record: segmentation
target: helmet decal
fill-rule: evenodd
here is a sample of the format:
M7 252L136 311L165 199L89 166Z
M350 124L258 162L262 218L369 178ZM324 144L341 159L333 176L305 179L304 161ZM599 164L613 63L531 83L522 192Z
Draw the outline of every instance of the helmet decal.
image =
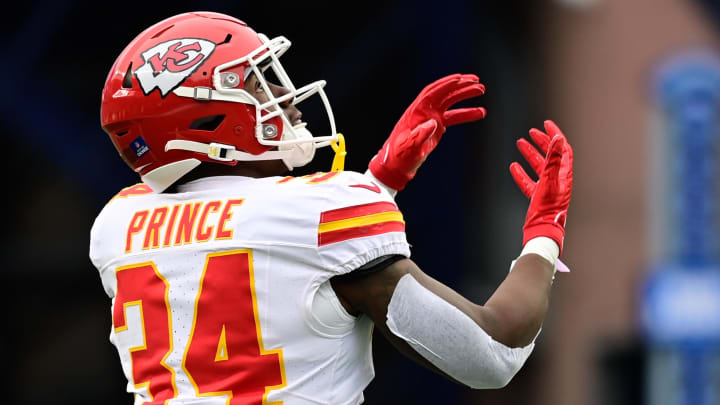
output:
M145 63L138 68L134 73L145 95L149 95L155 88L159 89L163 98L170 92L182 84L190 75L194 73L215 50L216 44L208 40L195 38L179 38L160 43L141 53Z
M138 158L141 157L151 149L149 147L141 135L131 142L131 147L135 154L136 154Z

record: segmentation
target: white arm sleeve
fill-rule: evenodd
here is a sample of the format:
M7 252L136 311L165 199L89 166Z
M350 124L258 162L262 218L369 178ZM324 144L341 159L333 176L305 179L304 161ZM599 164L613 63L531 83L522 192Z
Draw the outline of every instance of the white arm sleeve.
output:
M505 386L520 369L534 348L534 342L522 348L510 348L494 340L468 316L449 303L422 286L409 273L399 280L389 304L386 323L391 332L408 343L413 349L438 368L458 381L472 388L500 388Z

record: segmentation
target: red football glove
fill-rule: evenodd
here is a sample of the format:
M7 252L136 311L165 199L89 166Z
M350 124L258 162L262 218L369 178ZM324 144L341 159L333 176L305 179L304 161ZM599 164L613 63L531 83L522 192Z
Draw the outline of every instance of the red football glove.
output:
M546 157L540 154L530 143L523 139L517 141L518 148L539 178L537 182L533 182L518 162L513 162L510 166L511 175L520 189L530 200L523 231L523 245L535 237L544 236L553 239L558 245L562 251L567 213L571 197L572 180L573 151L565 137L555 123L551 121L545 121L545 127L547 134L534 128L530 130L530 136L540 149L545 153Z
M484 94L485 86L478 82L478 77L471 74L454 74L440 79L425 87L404 113L380 151L371 160L369 168L373 176L392 189L401 190L414 177L417 170L425 160L428 154L434 150L448 126L479 120L485 117L486 111L484 107L462 108L447 110L453 105L461 101Z

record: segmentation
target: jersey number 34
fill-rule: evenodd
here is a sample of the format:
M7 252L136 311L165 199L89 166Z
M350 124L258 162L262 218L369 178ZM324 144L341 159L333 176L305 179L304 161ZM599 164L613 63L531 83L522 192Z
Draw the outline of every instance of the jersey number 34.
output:
M226 396L228 405L266 405L269 391L285 386L285 379L281 349L266 351L263 346L255 293L251 250L234 250L207 255L195 303L193 323L188 342L184 349L181 367L194 387L196 397ZM152 261L119 267L116 271L117 293L113 309L113 323L116 334L128 328L127 314L130 307L138 306L143 338L142 344L129 348L132 366L132 378L136 388L145 388L153 404L160 404L177 397L176 370L165 362L174 350L171 306L168 298L169 284Z

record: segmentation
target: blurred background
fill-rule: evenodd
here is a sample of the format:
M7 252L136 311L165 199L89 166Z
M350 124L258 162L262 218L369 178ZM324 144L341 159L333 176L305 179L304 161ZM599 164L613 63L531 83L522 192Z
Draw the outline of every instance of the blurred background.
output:
M489 115L482 121L450 128L435 152L396 200L404 213L414 260L429 274L482 304L507 274L510 262L520 251L526 202L506 170L511 161L522 160L513 142L551 118L564 130L575 150L575 183L563 258L573 272L556 276L549 314L532 357L507 388L477 392L450 383L399 355L376 333L374 344L376 377L366 391L366 404L502 404L553 405L647 404L720 405L718 249L717 148L720 75L717 58L720 0L549 0L530 2L471 1L257 2L213 0L140 3L31 1L15 5L0 29L4 38L0 106L0 123L6 150L6 225L2 243L4 322L0 351L5 367L1 404L131 404L115 349L108 340L111 325L110 304L87 254L90 226L105 203L119 190L140 180L120 159L99 123L100 93L110 67L125 45L145 28L169 16L186 11L216 11L236 16L267 36L284 35L294 43L282 62L297 85L324 78L340 132L345 133L349 152L345 169L363 171L406 107L424 86L447 73L477 73L488 93L466 105L486 105ZM308 167L296 170L301 174L330 168L331 156L326 150Z

